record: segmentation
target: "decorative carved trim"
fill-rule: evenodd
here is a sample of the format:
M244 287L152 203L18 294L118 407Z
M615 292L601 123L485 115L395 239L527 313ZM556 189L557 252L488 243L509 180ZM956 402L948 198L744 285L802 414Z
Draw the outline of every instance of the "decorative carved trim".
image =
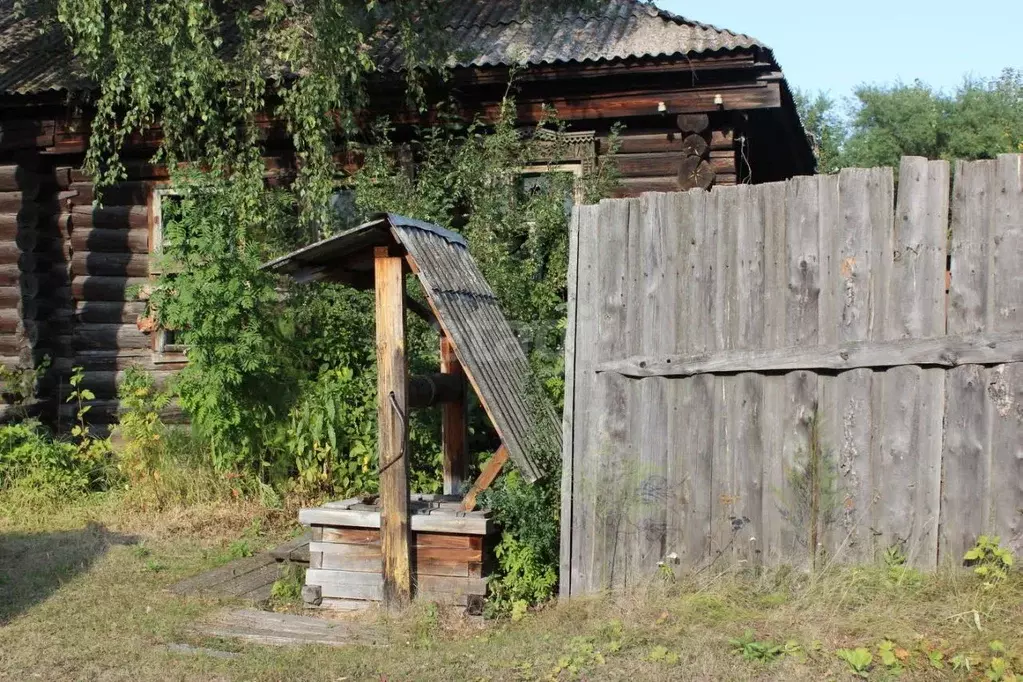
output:
M549 150L546 156L534 160L538 162L569 163L581 163L583 177L595 172L598 148L595 131L561 132L542 128L522 130L522 136L531 136L538 142L538 146L541 151ZM556 147L560 153L555 154Z

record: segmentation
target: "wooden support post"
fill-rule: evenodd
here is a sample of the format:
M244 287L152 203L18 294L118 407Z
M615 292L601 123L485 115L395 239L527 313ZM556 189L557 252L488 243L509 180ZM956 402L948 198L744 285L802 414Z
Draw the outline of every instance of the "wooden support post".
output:
M508 459L509 455L506 447L502 444L491 459L484 465L482 471L470 490L463 499L461 507L463 511L470 511L475 508L477 496L491 485L498 475Z
M442 434L444 494L452 495L461 493L462 487L468 476L467 427L467 410L465 384L465 375L455 353L454 343L444 334L441 338L440 351L441 373L459 377L462 385L462 399L444 404L442 418Z
M411 583L409 497L407 376L405 309L404 260L385 246L374 249L376 305L376 342L378 373L378 445L380 469L380 528L383 559L383 594L385 607L395 609L407 605L411 599Z

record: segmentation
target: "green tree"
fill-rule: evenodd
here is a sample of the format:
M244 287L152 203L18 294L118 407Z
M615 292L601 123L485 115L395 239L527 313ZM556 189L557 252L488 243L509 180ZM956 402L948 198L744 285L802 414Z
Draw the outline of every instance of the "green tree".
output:
M993 158L999 154L1023 151L1023 72L1007 69L998 78L986 79L967 78L957 90L951 93L942 92L918 81L912 84L868 85L858 87L843 113L834 100L823 94L798 93L796 100L805 126L814 139L821 172L832 172L842 167L896 166L902 156L913 155L936 159L976 159Z
M822 91L814 95L804 91L795 91L795 102L805 129L811 140L818 163L818 173L830 173L840 169L842 160L842 145L847 134L843 117L837 110L835 100Z

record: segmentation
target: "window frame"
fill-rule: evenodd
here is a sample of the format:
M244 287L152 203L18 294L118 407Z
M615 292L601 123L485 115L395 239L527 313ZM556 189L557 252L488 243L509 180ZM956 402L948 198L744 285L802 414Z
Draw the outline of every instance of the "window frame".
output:
M152 189L149 196L149 282L151 287L164 272L158 264L158 259L163 254L164 239L163 202L166 197L182 197L181 192L169 186L159 186ZM179 363L186 361L187 345L172 343L174 331L158 327L153 330L151 348L154 363Z

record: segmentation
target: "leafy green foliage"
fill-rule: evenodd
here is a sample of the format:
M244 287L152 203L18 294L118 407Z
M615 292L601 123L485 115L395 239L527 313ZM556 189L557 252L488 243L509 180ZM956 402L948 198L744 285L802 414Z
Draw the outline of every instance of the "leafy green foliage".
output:
M130 485L138 483L155 475L164 454L166 428L159 416L159 411L168 405L170 398L169 393L157 391L152 377L137 365L126 369L126 375L118 390L122 409L117 430L123 442L117 456L117 466Z
M908 559L900 544L893 544L886 549L882 557L886 570L888 582L894 585L902 585L911 587L920 586L924 576L919 571L908 566Z
M752 630L746 630L742 636L730 639L729 644L733 653L748 661L755 661L769 663L776 660L785 654L785 647L771 642L757 640Z
M836 651L836 656L847 663L854 675L867 679L873 660L873 656L868 649L861 647L854 649L840 649Z
M27 417L27 403L35 397L37 384L49 370L51 363L50 356L44 356L35 368L28 368L10 367L5 364L0 364L0 400L13 407L15 416Z
M796 99L804 123L816 142L819 166L821 172L832 172L842 167L897 166L903 155L916 155L934 159L976 159L995 158L999 153L1023 152L1023 72L1007 68L999 77L987 80L969 78L953 93L945 93L920 82L862 86L856 90L846 118L837 110L836 103L825 95L812 96L801 92Z
M72 443L54 439L38 421L27 420L19 423L0 426L0 489L16 486L54 498L84 493L100 482L95 461L83 457L78 447Z
M1001 546L999 536L981 535L978 539L976 545L965 553L964 562L972 566L976 575L981 578L985 586L990 588L1006 579L1014 563L1014 557L1010 549Z

